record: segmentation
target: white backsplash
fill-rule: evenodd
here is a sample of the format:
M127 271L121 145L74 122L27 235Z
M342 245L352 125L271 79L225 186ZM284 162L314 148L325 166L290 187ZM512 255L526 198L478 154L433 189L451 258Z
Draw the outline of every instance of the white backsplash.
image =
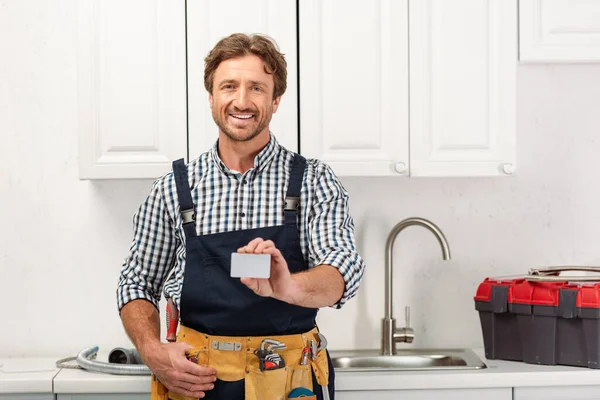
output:
M325 309L319 315L319 325L328 337L331 349L379 348L381 319L384 313L384 249L387 233L403 218L418 216L430 219L444 231L451 247L452 261L442 262L440 247L432 234L421 227L409 227L397 239L394 254L394 308L399 326L403 325L404 305L410 305L416 347L482 347L480 328L472 297L478 284L485 276L522 273L532 266L563 264L600 264L600 185L600 65L520 66L518 72L518 162L516 176L501 178L342 178L351 196L351 210L356 223L358 246L368 266L359 294L341 310ZM70 7L57 8L39 0L34 8L27 2L8 2L0 14L0 48L7 49L0 67L0 187L2 195L0 245L0 290L5 300L0 332L0 356L67 356L93 344L105 349L130 345L117 314L114 288L131 236L131 216L149 190L152 181L78 181L77 136L76 0L69 0Z

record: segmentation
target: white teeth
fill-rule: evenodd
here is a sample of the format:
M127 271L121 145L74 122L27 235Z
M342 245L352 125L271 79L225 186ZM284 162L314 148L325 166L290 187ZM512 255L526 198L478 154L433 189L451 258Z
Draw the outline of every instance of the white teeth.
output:
M252 115L236 115L232 114L233 117L243 119L248 119L254 116Z

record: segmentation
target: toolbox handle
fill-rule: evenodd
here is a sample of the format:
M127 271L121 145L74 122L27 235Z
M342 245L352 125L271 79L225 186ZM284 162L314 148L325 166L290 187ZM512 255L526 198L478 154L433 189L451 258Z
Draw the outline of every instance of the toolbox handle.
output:
M600 281L600 276L558 276L559 273L565 271L578 271L600 273L600 267L582 266L554 266L556 267L536 268L531 268L525 278L526 280L530 281L561 282L569 281L580 282Z

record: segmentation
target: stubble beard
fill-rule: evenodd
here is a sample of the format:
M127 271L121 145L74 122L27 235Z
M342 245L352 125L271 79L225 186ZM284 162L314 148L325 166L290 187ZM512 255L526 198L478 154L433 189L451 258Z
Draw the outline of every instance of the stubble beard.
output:
M270 122L272 115L272 107L266 112L266 118L258 125L256 129L246 136L240 136L235 134L232 130L228 128L224 120L218 115L218 110L217 112L213 111L213 119L221 132L227 136L231 140L235 142L245 142L250 141L255 138L267 127ZM228 111L225 116L225 119L229 118L230 111ZM257 118L258 114L259 113L253 112L254 116L253 118ZM239 112L243 114L243 111Z

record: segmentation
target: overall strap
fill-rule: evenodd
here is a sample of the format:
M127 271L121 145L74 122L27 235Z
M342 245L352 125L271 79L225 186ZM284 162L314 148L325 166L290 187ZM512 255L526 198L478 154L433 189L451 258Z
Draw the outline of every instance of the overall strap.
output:
M297 214L300 204L300 196L305 168L306 168L306 159L302 156L298 154L295 154L291 171L290 173L288 189L286 195L284 213L284 221L285 225L293 225L295 228L297 221Z
M173 162L173 169L177 190L183 224L183 228L187 238L196 236L196 216L194 206L188 181L188 174L187 167L185 164L184 159L179 159Z

